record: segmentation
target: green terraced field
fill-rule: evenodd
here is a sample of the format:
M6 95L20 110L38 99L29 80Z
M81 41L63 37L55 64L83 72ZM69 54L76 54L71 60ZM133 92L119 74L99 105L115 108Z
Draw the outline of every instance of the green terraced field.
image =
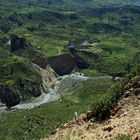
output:
M33 69L31 65L32 60L37 56L41 56L47 59L48 57L57 55L60 53L67 53L68 49L67 47L69 42L78 42L82 39L88 39L96 41L92 44L85 46L84 50L80 49L81 46L77 46L78 52L90 65L89 69L83 70L75 69L79 72L89 76L98 76L109 75L113 77L122 77L129 73L132 67L140 63L140 4L139 0L80 0L11 0L0 0L0 80L0 85L8 86L17 88L16 82L20 79L25 80L29 80L32 86L40 87L39 83L41 79L37 73ZM31 139L36 138L38 140L46 134L48 135L53 132L56 127L69 120L73 117L73 112L80 110L78 113L82 113L91 107L92 104L97 104L102 101L98 99L105 99L110 97L110 92L106 92L111 86L113 82L109 79L102 80L96 81L88 81L84 83L82 87L68 93L62 93L62 104L58 101L43 105L34 109L14 112L2 115L0 118L0 140ZM9 37L14 34L25 38L29 44L28 50L24 51L11 52L11 49L8 43ZM108 85L104 85L104 80L105 80ZM103 86L106 88L100 91ZM11 70L13 66L13 76ZM95 99L98 102L94 102ZM104 97L104 92L106 96Z

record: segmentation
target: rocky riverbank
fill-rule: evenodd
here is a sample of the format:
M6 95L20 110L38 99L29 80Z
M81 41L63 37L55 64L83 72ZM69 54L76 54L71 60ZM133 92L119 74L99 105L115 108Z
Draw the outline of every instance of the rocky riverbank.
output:
M73 73L75 74L66 75L59 78L59 80L55 81L54 84L46 89L46 92L42 92L42 95L37 98L34 100L30 102L26 103L20 103L20 104L13 107L11 108L14 109L29 109L42 105L40 104L48 103L52 101L58 100L60 96L60 94L59 93L65 90L65 91L71 89L75 84L79 84L84 80L86 80L90 78L85 76L78 74L80 73ZM3 113L6 108L7 107L4 106L0 107L1 113ZM68 83L68 85L66 81L72 81ZM46 84L47 83L44 83L44 87Z
M27 102L25 103L21 103L11 108L12 110L15 109L31 109L41 105L47 103L54 101L59 100L59 99L61 95L61 93L66 92L72 90L74 90L74 88L79 86L82 82L83 81L90 79L96 80L108 77L108 78L112 78L108 76L93 77L85 76L79 73L72 73L74 74L67 75L60 77L59 78L55 83L54 81L54 84L47 89L46 92L42 92L41 96L40 96L32 101ZM7 107L3 106L1 107L0 108L0 113L2 113L7 109L5 108Z

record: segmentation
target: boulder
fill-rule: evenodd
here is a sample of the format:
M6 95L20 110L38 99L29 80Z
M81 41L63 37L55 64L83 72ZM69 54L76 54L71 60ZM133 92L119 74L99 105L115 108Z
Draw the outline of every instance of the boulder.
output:
M12 90L10 88L4 87L2 88L1 86L0 91L0 98L1 102L7 104L5 105L9 108L20 103L21 99L19 94L16 93Z

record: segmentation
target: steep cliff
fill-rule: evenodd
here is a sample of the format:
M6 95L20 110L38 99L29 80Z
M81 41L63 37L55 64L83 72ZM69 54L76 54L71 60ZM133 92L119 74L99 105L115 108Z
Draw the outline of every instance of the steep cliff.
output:
M48 61L48 63L57 74L61 76L64 75L69 74L74 70L76 70L76 68L85 69L89 67L89 64L81 57L77 54L78 55L67 54L63 54L61 55L50 57L49 57L47 61Z
M46 92L47 88L48 88L54 84L57 80L59 76L57 74L52 68L48 66L44 69L35 64L33 64L33 65L35 69L41 77L42 78L42 82L43 90L45 90Z
M64 75L71 73L74 69L75 68L75 64L73 60L72 56L71 56L68 54L62 54L64 55L55 56L48 58L48 63L54 70L57 74L61 76Z
M0 100L4 103L9 107L10 107L17 104L22 100L23 101L29 99L33 96L36 96L34 97L41 95L40 87L41 85L41 78L39 74L34 70L32 65L29 63L25 61L26 62L21 62L5 65L7 66L1 66L0 71L1 78L0 83L1 86L0 91Z

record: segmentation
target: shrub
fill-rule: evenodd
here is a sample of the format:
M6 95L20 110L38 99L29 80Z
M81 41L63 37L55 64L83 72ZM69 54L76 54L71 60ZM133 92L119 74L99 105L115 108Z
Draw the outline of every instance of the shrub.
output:
M102 96L97 100L94 101L92 105L92 107L93 117L98 121L102 121L108 118L109 118L110 114L110 110L115 106L118 101L122 96L122 91L121 84L122 83L118 82L114 84L113 83L112 87L109 88L108 91L105 92L103 96Z
M94 116L96 120L101 121L107 118L107 116L108 118L110 114L110 110L112 105L112 95L110 94L106 94L100 98L98 99L100 100L95 100L95 103L94 101L92 109L93 113L93 117Z

